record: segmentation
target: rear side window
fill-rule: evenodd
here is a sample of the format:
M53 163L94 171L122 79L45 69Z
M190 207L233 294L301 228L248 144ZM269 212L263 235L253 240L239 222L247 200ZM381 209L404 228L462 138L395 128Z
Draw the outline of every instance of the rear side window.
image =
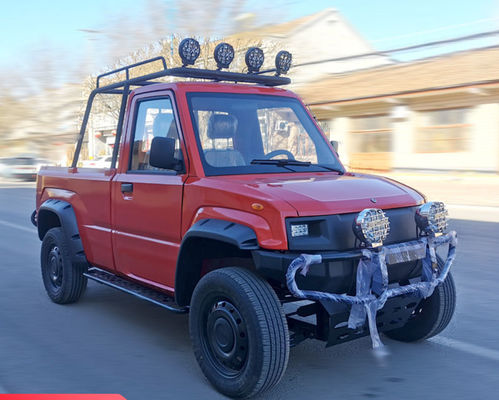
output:
M151 144L154 137L167 137L175 139L175 158L181 161L182 156L178 131L171 100L168 98L160 98L162 99L146 100L139 103L133 140L131 161L129 171L161 171L161 169L153 167L149 164L149 157Z

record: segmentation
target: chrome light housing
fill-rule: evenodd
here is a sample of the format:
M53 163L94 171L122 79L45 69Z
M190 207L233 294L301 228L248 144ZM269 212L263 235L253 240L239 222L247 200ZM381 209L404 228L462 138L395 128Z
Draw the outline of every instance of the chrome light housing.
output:
M415 220L417 225L423 232L427 233L440 234L444 232L447 228L448 222L448 211L445 206L443 202L427 202L419 207L416 212L415 216Z
M359 239L369 247L376 247L381 246L388 235L390 228L388 217L385 214L381 209L373 208L369 208L361 211L354 220L353 228L354 232Z

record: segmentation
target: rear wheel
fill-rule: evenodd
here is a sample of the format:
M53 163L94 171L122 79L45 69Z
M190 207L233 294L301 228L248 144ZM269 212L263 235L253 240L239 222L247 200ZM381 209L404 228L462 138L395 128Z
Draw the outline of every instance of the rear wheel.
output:
M212 385L223 394L232 397L250 397L269 389L278 383L285 371L289 355L289 336L286 320L279 301L275 293L268 283L249 271L239 268L230 267L213 271L204 276L197 285L193 294L190 311L190 334L196 358L203 372Z
M422 300L416 308L408 321L403 327L384 332L386 336L392 339L405 342L411 342L424 340L432 337L438 334L444 330L450 322L455 311L456 299L456 291L452 275L450 272L443 283L436 288L431 296ZM443 268L443 262L439 257L438 262L440 268Z
M84 292L87 284L87 279L83 274L87 268L86 264L72 262L70 252L69 246L61 228L57 227L49 230L45 235L42 242L41 253L41 266L43 282L48 295L54 303L63 304L76 302Z

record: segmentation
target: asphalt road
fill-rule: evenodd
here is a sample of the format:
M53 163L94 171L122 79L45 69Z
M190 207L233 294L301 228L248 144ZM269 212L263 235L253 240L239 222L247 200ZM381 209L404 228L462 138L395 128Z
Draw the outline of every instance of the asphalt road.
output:
M28 217L34 207L34 190L31 185L19 184L12 185L0 184L0 393L120 393L130 400L183 398L196 399L222 398L205 380L195 361L188 336L187 315L177 315L118 291L90 282L87 292L79 303L67 307L51 303L44 292L39 269L39 241ZM381 361L373 355L368 338L325 349L321 342L308 341L292 349L288 369L279 386L264 396L270 399L361 399L372 398L395 399L498 399L499 386L499 223L468 220L453 220L450 225L458 231L460 240L454 273L458 294L457 311L449 327L438 337L420 344L403 344L383 338L391 354Z

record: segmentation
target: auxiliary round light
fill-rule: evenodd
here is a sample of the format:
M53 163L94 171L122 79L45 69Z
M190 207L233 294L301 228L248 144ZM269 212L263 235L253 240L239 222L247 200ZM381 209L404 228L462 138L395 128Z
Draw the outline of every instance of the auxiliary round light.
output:
M275 61L276 70L278 75L285 74L288 72L291 66L292 60L292 54L287 51L279 51L276 56Z
M217 69L227 68L229 67L234 58L234 49L230 44L226 43L220 43L215 47L214 54L214 58L217 64Z
M436 234L443 233L447 229L448 219L448 211L445 206L443 202L427 202L419 207L416 212L415 217L416 223L423 232Z
M388 235L390 228L388 217L385 214L381 209L373 208L369 208L361 211L354 220L353 228L354 232L359 239L370 247L376 247L381 246Z
M179 54L182 60L183 66L193 65L200 54L200 47L199 42L192 38L185 38L180 42L179 49Z
M248 72L250 73L254 73L258 72L263 64L264 60L264 54L262 50L260 48L256 47L250 47L246 53L245 57L245 61L248 68Z

